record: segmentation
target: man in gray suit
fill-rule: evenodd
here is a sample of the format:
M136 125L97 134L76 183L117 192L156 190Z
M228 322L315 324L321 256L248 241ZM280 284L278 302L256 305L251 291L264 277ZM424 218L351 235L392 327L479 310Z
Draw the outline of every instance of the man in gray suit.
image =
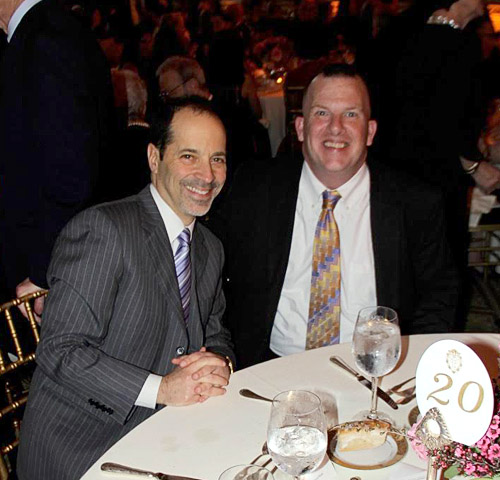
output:
M226 178L224 126L208 105L194 99L186 99L174 105L167 106L153 126L154 143L147 146L152 183L135 196L91 208L76 216L63 230L56 244L48 274L51 289L45 307L41 340L37 353L37 366L22 427L18 463L19 480L77 480L116 441L163 406L191 405L225 393L233 358L229 335L219 322L226 304L220 286L223 255L221 243L194 218L206 214Z

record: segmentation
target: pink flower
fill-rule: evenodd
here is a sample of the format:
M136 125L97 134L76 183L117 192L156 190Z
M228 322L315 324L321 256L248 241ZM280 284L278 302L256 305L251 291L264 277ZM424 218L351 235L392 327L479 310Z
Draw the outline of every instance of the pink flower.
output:
M486 434L488 437L494 440L500 436L500 417L497 415L495 415L492 420L492 422Z
M471 475L476 471L476 467L473 464L469 463L465 466L464 471L467 475Z
M459 458L461 458L464 454L464 452L461 446L460 445L455 448L454 455Z
M477 447L481 449L485 448L489 448L490 444L491 446L491 441L487 434L486 434L474 445Z
M500 458L500 446L499 444L495 444L491 446L488 451L488 459L491 460L498 458Z
M423 460L426 460L428 456L428 453L426 448L419 440L416 436L416 430L420 422L416 422L407 432L408 438L410 439L410 443L413 449L419 458Z

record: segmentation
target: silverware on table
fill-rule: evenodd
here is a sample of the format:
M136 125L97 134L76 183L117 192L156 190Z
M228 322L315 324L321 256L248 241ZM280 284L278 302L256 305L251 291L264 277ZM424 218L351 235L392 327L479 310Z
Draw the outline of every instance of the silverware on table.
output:
M372 386L371 381L360 374L355 370L345 363L339 356L333 356L329 358L331 362L349 373L355 377L360 383L366 387L371 390ZM397 403L384 391L378 387L377 390L377 396L387 403L390 407L394 409L398 409Z
M273 400L267 397L265 397L254 392L248 389L239 389L239 394L244 397L252 399L261 400L273 403Z
M396 403L399 405L404 405L410 402L416 398L416 393L414 393L412 394L407 396L400 399L396 400Z
M119 474L123 474L129 476L135 476L138 478L145 478L161 480L198 480L193 478L189 477L166 474L160 472L156 473L149 471L142 470L118 464L106 462L101 465L101 471Z
M402 390L401 389L403 386L412 381L417 377L414 376L394 386L387 390L388 395L389 394L396 394L402 396L407 396L412 394L415 390L415 386Z
M268 448L267 446L267 442L264 442L263 447L262 445L261 453L249 463L252 464L257 464L257 462L259 462L262 457L270 455L269 454ZM266 464L269 463L268 461Z

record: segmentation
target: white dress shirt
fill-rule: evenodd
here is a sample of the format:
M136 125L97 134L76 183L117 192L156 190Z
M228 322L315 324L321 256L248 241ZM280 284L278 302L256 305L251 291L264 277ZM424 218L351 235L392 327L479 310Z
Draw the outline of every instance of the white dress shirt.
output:
M270 348L273 352L281 356L301 352L305 350L309 309L312 269L312 254L316 227L322 208L322 193L326 188L315 176L306 162L304 162L300 179L289 260L271 335ZM334 216L339 230L341 258L341 293L340 342L351 341L357 315L361 308L377 305L374 262L370 215L370 176L368 167L364 164L356 174L346 183L336 189L341 196L334 210Z
M7 40L9 43L15 31L20 23L22 19L29 10L35 5L42 0L24 0L18 7L13 14L9 21L7 29Z
M174 256L179 245L178 235L187 227L190 232L190 238L192 238L195 220L191 224L186 227L177 215L163 199L153 184L150 184L151 193L155 203L158 208L164 224L167 234L169 238ZM162 378L162 376L154 374L150 374L146 380L135 403L135 405L153 409L156 407L156 400Z

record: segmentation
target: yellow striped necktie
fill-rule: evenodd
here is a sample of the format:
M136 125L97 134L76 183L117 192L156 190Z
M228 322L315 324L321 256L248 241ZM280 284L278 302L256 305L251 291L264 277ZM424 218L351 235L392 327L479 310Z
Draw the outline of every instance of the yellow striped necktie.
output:
M340 266L340 242L338 228L333 213L334 208L341 197L337 191L325 190L322 195L323 199L322 210L316 228L313 249L313 255L309 315L307 328L306 349L311 349L338 343L340 338L340 289L341 285Z

